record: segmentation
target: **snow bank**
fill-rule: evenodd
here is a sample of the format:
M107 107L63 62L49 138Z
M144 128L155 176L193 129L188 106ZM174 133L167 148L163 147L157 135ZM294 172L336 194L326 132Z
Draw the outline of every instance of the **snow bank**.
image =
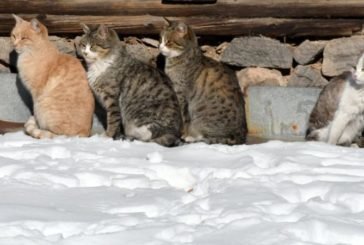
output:
M74 138L59 138L51 140L36 140L19 133L0 136L0 245L7 245L96 245L145 244L152 245L183 244L214 245L228 244L261 245L354 244L364 245L364 150L332 146L321 143L288 143L273 141L258 145L229 146L198 144L192 144L174 148L165 148L152 143L114 141L98 136L86 139Z

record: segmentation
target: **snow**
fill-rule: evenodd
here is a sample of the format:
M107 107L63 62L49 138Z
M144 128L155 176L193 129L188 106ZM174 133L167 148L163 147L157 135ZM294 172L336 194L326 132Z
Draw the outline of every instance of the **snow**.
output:
M262 144L237 146L209 145L198 143L172 148L166 148L153 143L116 141L100 136L88 138L69 138L61 137L51 140L35 140L19 132L0 136L0 245L121 245L156 245L185 244L208 245L234 244L255 245L364 244L364 149L338 147L316 142L290 142L272 141Z

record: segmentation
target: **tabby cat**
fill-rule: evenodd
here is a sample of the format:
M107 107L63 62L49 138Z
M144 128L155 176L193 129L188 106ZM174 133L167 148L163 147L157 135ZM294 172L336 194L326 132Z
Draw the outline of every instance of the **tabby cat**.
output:
M165 146L171 146L178 144L181 131L181 118L178 101L170 82L169 78L163 73L155 68L144 63L136 59L127 53L125 46L121 44L117 34L114 30L110 29L103 25L94 27L83 25L84 33L80 40L78 49L86 61L88 69L88 79L94 93L102 106L106 109L107 121L106 135L110 137L117 138L121 135L131 139L137 139L143 141L152 141Z
M160 52L166 57L165 72L171 79L181 107L184 126L183 131L183 139L187 142L193 142L200 141L208 143L219 143L232 145L245 143L247 131L243 95L239 86L235 73L224 65L203 55L198 45L196 36L191 28L184 23L167 20L168 24L161 33Z
M333 144L349 146L355 141L355 143L362 144L360 141L356 141L364 128L364 74L363 67L364 53L360 58L356 67L356 71L348 71L339 76L332 79L323 89L320 94L316 104L312 111L309 119L309 123L306 135L306 140L314 140L321 141Z
M79 60L72 56L60 53L54 45L49 41L47 28L36 19L32 19L29 23L18 16L14 15L16 22L11 34L11 39L18 54L18 58L17 65L21 79L24 83L26 88L30 91L33 101L34 116L30 117L25 126L26 133L36 138L50 138L56 135L77 136L89 136L91 131L92 122L94 107L94 98L91 90L88 84L86 73Z

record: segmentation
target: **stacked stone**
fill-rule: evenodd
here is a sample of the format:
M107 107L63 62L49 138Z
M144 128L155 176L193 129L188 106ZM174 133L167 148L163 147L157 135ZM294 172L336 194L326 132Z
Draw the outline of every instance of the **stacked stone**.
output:
M364 36L354 36L334 39L327 41L312 41L306 40L298 45L284 43L274 39L266 37L239 37L235 38L230 42L224 42L216 47L206 45L202 45L201 50L208 56L231 66L236 69L240 84L244 92L248 86L257 85L276 86L315 87L321 88L326 85L331 78L351 69L354 67L359 57L364 50ZM151 65L156 65L158 54L158 41L149 38L139 39L133 37L125 39L124 43L128 51L137 58ZM0 73L8 73L16 71L16 68L13 50L9 37L0 37ZM61 52L77 56L76 47L78 39L69 39L52 36L49 39L54 42Z
M234 38L226 48L219 59L224 63L243 69L237 72L241 86L245 90L246 86L253 85L268 85L285 86L308 87L317 87L321 88L327 84L331 78L336 76L355 67L358 59L364 51L364 36L353 36L351 37L339 38L328 41L312 41L306 40L297 46L286 44L270 38L262 37L242 37Z

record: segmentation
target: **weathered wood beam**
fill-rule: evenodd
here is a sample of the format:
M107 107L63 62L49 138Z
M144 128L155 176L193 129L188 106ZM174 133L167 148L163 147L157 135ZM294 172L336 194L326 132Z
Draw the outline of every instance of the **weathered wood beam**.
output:
M362 31L364 19L293 19L271 18L226 18L192 17L184 18L168 17L172 20L181 20L192 26L192 27L198 35L210 35L214 36L235 35L264 35L274 37L304 37L308 36L323 37L348 36ZM80 23L93 24L104 24L115 29L119 34L128 35L138 35L158 34L165 24L164 20L160 17L146 15L140 16L69 16L47 15L40 19L48 28L50 34L65 34L69 33L77 34L81 33ZM8 35L14 25L14 21L11 15L5 14L0 14L0 34L4 35ZM20 15L24 18L29 19L36 16L34 15Z
M97 15L135 15L174 16L178 17L189 16L221 16L233 18L266 17L297 18L309 18L313 17L317 18L348 17L364 17L364 1L360 0L269 0L262 1L252 0L218 0L216 4L162 4L160 0L105 0L101 1L97 0L59 0L55 1L37 0L0 0L0 13L33 14Z

